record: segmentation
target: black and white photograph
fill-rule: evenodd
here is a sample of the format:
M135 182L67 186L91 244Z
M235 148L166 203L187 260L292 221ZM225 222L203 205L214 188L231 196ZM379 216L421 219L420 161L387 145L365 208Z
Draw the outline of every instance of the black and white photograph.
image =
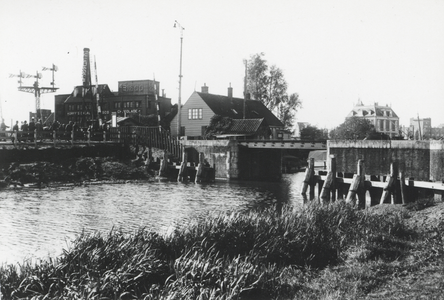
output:
M0 300L87 299L241 300L444 299L444 0L205 0L14 0L0 0Z

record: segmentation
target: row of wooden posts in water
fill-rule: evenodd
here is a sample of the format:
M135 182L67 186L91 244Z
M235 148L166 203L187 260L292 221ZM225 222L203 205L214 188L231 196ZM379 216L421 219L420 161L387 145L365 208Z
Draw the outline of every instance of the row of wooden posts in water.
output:
M183 151L182 156L182 160L179 166L172 164L168 164L168 152L164 150L163 157L160 162L159 171L159 178L168 178L175 177L177 171L177 181L180 182L194 181L196 183L209 182L213 182L215 179L215 171L214 167L212 167L205 161L205 157L203 152L199 152L199 162L197 166L192 166L188 161L188 155L186 151Z
M390 164L390 173L385 176L369 176L372 179L382 179L385 177L385 181L370 180L366 180L364 159L359 159L357 165L357 173L351 178L347 178L343 173L341 178L336 171L336 160L333 154L330 157L329 171L320 171L316 176L314 166L314 158L310 159L308 168L306 170L304 179L301 189L301 193L307 201L307 192L309 189L309 200L315 199L315 187L318 186L318 197L321 202L333 201L345 198L346 203L357 204L359 208L387 203L396 204L405 204L414 200L413 198L417 194L424 196L428 193L433 192L435 197L439 197L441 200L444 190L444 185L435 183L416 181L408 178L406 186L406 180L404 172L398 170L398 165L396 161ZM370 198L370 202L367 201L367 194Z

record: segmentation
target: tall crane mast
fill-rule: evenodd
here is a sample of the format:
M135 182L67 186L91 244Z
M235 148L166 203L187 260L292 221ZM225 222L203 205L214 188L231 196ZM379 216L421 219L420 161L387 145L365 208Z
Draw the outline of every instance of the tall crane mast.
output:
M2 106L2 102L0 98L0 122L3 121L3 115Z
M18 90L23 92L34 93L35 97L35 107L37 119L42 119L40 104L40 97L42 93L56 92L58 88L55 87L54 73L59 69L53 64L51 68L43 67L42 70L45 71L49 70L52 71L52 82L50 83L51 87L39 87L39 81L42 77L42 73L36 71L36 75L31 75L20 71L18 75L14 74L10 74L10 77L19 77L19 82L18 80L19 85ZM36 78L36 80L32 86L23 86L22 78Z

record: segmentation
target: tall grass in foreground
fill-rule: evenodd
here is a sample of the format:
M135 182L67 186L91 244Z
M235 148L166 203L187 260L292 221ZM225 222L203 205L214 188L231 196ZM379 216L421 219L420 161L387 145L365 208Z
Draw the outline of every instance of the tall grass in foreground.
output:
M287 207L280 211L273 209L244 213L221 214L194 221L164 237L142 229L130 236L115 230L104 236L82 234L73 242L73 246L55 260L34 265L18 266L5 266L0 269L1 290L5 299L110 299L290 299L296 295L308 299L319 294L307 282L319 272L353 258L358 261L395 260L403 256L407 247L406 240L410 234L403 225L402 218L396 215L375 215L340 202L326 206L310 205L298 210Z

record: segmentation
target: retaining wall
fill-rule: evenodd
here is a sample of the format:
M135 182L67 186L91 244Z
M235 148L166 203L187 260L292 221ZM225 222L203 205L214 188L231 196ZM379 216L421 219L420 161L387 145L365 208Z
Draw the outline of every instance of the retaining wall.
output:
M221 179L230 180L234 179L239 180L256 180L275 181L280 179L282 175L281 170L281 152L274 149L252 149L239 145L237 141L233 140L189 140L183 141L183 145L188 154L188 161L197 165L199 152L203 152L206 160L210 165L215 168L215 179Z

